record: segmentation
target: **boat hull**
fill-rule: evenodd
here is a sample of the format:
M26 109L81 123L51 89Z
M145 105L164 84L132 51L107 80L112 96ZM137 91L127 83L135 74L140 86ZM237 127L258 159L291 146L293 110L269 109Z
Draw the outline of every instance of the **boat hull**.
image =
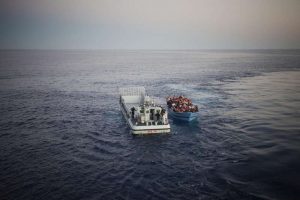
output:
M125 119L131 130L131 133L135 135L152 134L165 133L169 133L171 132L169 124L165 125L157 125L153 126L149 125L145 126L140 126L133 124L131 118L130 120L130 115L126 112L125 105L121 103L120 104L121 111Z
M177 120L189 122L195 120L198 116L197 112L174 112L172 109L168 108L168 112L169 114L172 118Z

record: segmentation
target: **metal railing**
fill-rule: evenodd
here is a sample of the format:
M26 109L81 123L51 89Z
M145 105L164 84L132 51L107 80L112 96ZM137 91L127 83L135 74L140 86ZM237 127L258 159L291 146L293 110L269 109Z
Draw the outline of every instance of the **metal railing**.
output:
M145 94L145 88L143 87L129 87L125 88L119 88L119 94L122 96L144 96Z

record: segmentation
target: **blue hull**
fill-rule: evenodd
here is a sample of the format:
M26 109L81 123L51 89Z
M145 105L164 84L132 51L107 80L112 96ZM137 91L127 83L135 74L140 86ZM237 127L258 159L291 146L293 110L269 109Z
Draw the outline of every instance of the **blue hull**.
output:
M175 112L171 109L168 108L168 112L170 116L174 119L188 122L191 121L192 121L197 118L198 115L197 112Z

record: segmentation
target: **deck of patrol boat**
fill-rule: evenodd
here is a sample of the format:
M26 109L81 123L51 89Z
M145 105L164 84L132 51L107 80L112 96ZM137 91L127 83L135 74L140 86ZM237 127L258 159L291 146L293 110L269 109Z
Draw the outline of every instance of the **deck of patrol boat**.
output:
M145 95L145 88L124 88L120 89L120 102L121 110L127 122L130 127L133 134L142 134L165 133L170 133L170 126L168 122L167 115L167 111L163 107L156 105L150 97ZM131 111L133 107L135 111Z

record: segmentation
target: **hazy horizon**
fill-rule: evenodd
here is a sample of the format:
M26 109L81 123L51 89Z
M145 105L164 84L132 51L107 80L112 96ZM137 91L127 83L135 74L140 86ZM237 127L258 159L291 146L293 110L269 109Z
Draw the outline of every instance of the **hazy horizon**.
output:
M51 50L74 51L99 51L148 51L253 51L257 50L266 51L270 50L270 51L274 50L279 50L286 51L291 50L296 51L300 50L300 48L280 48L282 49L276 48L255 48L257 49L251 48L246 48L242 49L238 48L225 49L221 48L217 49L188 49L184 48L180 49L162 49L156 48L158 49L143 48L145 49L137 48L118 48L120 49L114 48L0 48L0 50L5 51L12 51L17 50L15 51L22 50L34 50L32 51L39 50Z
M59 1L43 0L29 0L25 2L20 0L3 0L0 9L0 49L53 49L72 50L76 49L89 50L233 50L278 49L300 49L300 1L294 0L281 1L277 0L255 0L251 1L241 0L230 0L226 1L212 0L191 0L187 1L181 0L155 0L151 1L143 0L99 0L63 0Z

